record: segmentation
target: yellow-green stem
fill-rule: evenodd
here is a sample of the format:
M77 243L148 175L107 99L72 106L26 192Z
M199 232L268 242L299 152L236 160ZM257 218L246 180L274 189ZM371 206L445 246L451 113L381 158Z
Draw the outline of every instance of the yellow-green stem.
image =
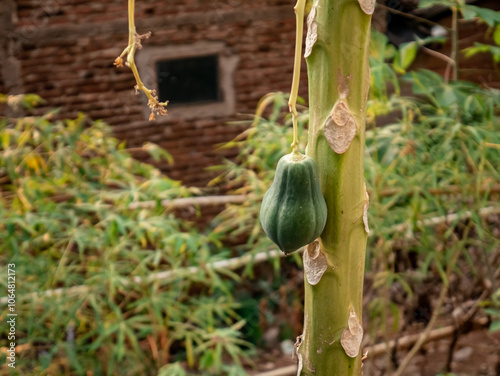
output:
M452 13L452 46L451 57L454 62L453 67L453 81L458 81L458 71L459 67L458 58L458 11L457 7L451 7Z
M129 0L128 3L128 12L129 32L129 43L128 41L129 46L134 44L134 37L136 33L135 22L135 0Z
M367 234L363 218L367 203L363 172L365 133L365 109L370 79L368 66L370 23L374 0L314 0L308 23L308 33L306 49L310 53L306 60L308 66L310 122L307 152L317 163L321 188L328 207L328 216L326 226L320 238L320 250L326 256L328 267L317 284L312 285L305 278L304 330L298 350L300 375L319 376L361 376L361 352L357 341L349 341L349 334L360 340L359 329L349 331L349 319L354 313L356 322L362 323L362 296ZM355 134L345 149L334 151L330 144L338 140L338 132L352 125L352 120L355 124ZM346 117L332 117L332 111L336 105L340 115L349 115ZM333 137L325 135L325 123L329 130L334 129ZM354 351L348 349L347 342L353 345ZM332 119L336 119L339 125L332 125Z
M128 46L126 47L115 61L115 65L119 67L123 66L123 57L126 55L128 65L132 71L137 84L136 87L136 91L143 91L146 95L148 99L148 106L151 110L150 120L154 120L155 118L154 114L164 115L168 114L165 108L168 102L159 102L154 90L150 90L143 84L136 66L134 58L137 50L141 48L141 39L149 38L151 33L140 35L136 32L135 21L135 0L128 0L128 12L129 34Z
M298 0L294 9L296 16L296 39L294 63L292 86L288 104L291 114L292 112L293 132L293 141L291 145L294 153L298 153L298 147L299 143L298 138L298 114L296 108L296 104L300 79L300 75L302 54L303 27L304 13L306 0Z

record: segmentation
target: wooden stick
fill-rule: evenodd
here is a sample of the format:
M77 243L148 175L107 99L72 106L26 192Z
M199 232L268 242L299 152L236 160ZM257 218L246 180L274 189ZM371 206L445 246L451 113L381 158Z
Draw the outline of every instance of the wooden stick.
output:
M246 200L246 196L242 195L222 195L218 196L191 197L169 200L161 200L161 206L171 209L181 209L196 206L204 206L228 204L243 204ZM156 201L145 201L141 202L133 202L127 207L132 210L140 208L152 208L156 207L157 203Z

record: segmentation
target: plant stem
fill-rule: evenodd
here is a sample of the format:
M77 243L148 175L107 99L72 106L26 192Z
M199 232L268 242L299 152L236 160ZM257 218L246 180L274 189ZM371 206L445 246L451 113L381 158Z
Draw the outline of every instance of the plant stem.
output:
M452 45L451 58L454 62L453 67L453 81L458 81L458 71L459 67L458 58L458 11L457 7L451 7L452 15L451 35L452 39Z
M307 152L317 163L321 188L328 206L328 217L325 229L320 239L320 251L326 256L328 267L318 284L312 285L305 279L305 307L304 330L299 347L299 368L302 361L301 375L335 375L348 376L361 374L361 353L358 346L352 346L360 353L348 355L343 335L349 329L353 312L358 323L362 322L362 295L367 234L363 222L363 213L366 202L366 192L363 174L363 162L365 138L365 113L369 82L369 41L371 16L362 10L357 0L316 0L308 19L308 33L306 51L312 51L306 60L308 65L310 114L308 147ZM325 134L325 124L333 118L332 110L340 102L355 124L355 133L346 150L339 153L333 150ZM367 1L360 1L365 5L375 5Z
M134 41L134 37L136 33L135 22L135 0L129 0L128 3L128 12L129 32L129 45L133 45Z
M146 95L148 99L148 107L150 108L151 112L149 119L150 121L155 119L155 114L163 116L167 116L167 111L165 108L169 102L159 102L155 90L150 90L143 84L136 66L134 57L137 50L142 48L141 40L149 38L152 34L149 32L140 36L136 31L135 22L135 0L128 0L128 12L129 36L128 45L116 59L114 65L121 68L123 65L123 57L127 54L127 61L126 63L132 71L137 84L135 88L136 92L143 91Z
M294 9L296 16L296 38L294 62L293 78L291 91L288 103L290 112L292 113L293 131L293 141L291 145L294 153L298 153L298 147L299 143L298 138L298 114L296 108L296 101L297 101L300 76L302 53L303 29L304 12L306 0L298 0Z

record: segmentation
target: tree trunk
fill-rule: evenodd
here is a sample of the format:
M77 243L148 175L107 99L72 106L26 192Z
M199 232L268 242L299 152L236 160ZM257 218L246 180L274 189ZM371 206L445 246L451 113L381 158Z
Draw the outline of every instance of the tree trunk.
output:
M298 345L299 375L340 376L361 375L362 299L367 232L366 211L369 205L363 174L363 167L365 136L365 109L370 80L369 63L369 43L371 15L376 3L372 0L313 0L307 21L308 27L305 54L308 68L310 116L307 154L317 162L321 188L328 207L328 217L325 229L319 240L309 245L304 253L305 281L305 306L304 331Z

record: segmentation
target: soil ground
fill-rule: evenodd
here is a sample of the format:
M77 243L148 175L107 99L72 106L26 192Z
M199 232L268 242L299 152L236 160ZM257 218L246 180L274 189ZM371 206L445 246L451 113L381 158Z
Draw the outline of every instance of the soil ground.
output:
M486 329L479 329L459 337L454 350L451 365L451 373L456 376L500 376L500 331L492 333ZM413 357L403 376L435 376L440 374L444 375L449 353L452 338L447 338L425 344L419 353ZM271 351L259 351L258 370L250 374L254 375L275 370L277 376L295 375L295 372L280 373L276 372L283 367L291 368L296 364L289 355L284 355L278 350ZM374 358L368 355L368 359L364 361L364 376L376 376L389 375L393 372L387 370L387 356L383 355ZM399 362L408 351L399 351L396 356Z

